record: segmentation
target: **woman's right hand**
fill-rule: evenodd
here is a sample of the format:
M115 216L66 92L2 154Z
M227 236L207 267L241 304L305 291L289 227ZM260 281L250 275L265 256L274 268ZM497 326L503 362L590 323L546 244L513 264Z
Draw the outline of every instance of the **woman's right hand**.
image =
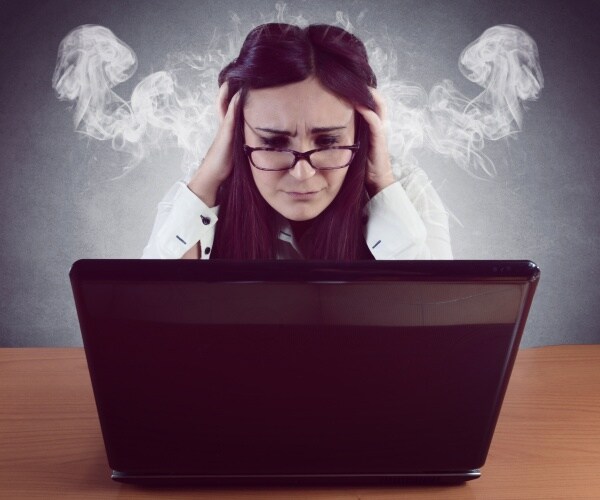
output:
M228 93L228 85L226 81L220 88L217 105L221 122L217 134L202 163L188 184L188 188L202 200L208 207L215 206L217 193L220 186L230 174L232 169L232 152L235 116L240 94L239 90L228 104L226 100Z

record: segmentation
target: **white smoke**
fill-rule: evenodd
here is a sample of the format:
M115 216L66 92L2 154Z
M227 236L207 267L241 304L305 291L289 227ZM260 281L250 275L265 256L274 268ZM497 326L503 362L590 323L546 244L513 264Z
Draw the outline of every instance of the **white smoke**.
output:
M60 45L52 84L60 99L74 102L74 122L76 130L99 140L110 140L114 149L128 153L128 168L138 165L154 150L171 144L184 151L183 168L188 172L196 167L210 145L217 128L216 96L218 71L237 55L244 36L253 26L243 31L240 17L232 15L233 30L227 37L215 33L203 54L171 54L170 69L150 74L136 86L129 101L122 99L112 88L132 77L138 66L134 51L105 27L90 25L80 26L68 34ZM417 164L415 152L425 148L452 159L468 172L478 176L492 176L495 172L494 163L483 152L485 140L497 140L518 132L522 127L523 101L536 99L544 85L536 44L524 31L514 26L503 25L490 28L462 51L458 66L464 76L484 89L479 95L469 98L458 91L452 82L444 81L434 86L428 94L421 86L403 82L395 48L385 49L372 38L366 41L371 64L378 78L380 91L387 103L390 153L398 160L398 167ZM277 4L275 14L261 17L257 24L276 21L306 26L310 22L301 15L288 15L285 4ZM338 12L333 23L350 31L356 31L348 16ZM357 17L358 23L364 19L364 12Z
M159 71L144 78L133 90L130 101L126 101L111 89L117 85L129 79L137 68L137 58L132 49L119 39L108 28L92 25L83 25L70 32L60 44L57 63L53 77L53 86L61 100L74 101L74 124L77 131L99 140L110 140L114 149L129 154L126 170L136 166L153 151L168 145L174 144L185 152L184 164L188 168L197 164L198 159L209 146L217 116L213 105L217 90L216 76L223 61L210 57L204 60L204 66L195 68L213 79L210 89L190 89L177 83L175 71Z
M483 91L472 99L458 91L452 81L446 80L434 86L428 94L421 86L407 84L398 78L397 60L393 52L383 50L372 40L368 42L370 59L379 79L381 92L387 100L389 123L390 152L400 160L401 165L413 165L417 163L413 153L422 148L428 148L443 156L451 158L469 173L479 176L491 176L495 174L494 162L482 152L486 140L496 141L522 130L523 101L537 99L543 86L543 79L536 45L533 39L517 26L499 25L488 29L477 39L464 49L459 59L459 68L465 77L482 87Z

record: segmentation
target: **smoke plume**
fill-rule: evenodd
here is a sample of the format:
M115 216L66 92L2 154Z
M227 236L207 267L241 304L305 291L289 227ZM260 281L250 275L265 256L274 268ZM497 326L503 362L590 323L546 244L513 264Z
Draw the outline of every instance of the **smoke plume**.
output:
M463 95L449 79L434 86L428 93L420 86L407 84L398 78L397 59L373 44L369 47L370 58L376 72L384 76L380 81L380 90L386 98L389 116L393 117L388 124L389 130L390 152L404 165L413 165L417 163L413 153L422 148L426 148L451 159L471 174L484 177L495 175L495 168L492 160L482 152L486 140L496 141L520 131L522 125L524 100L536 100L543 86L543 79L536 44L530 36L518 27L509 25L499 25L488 29L477 39L467 46L460 55L459 68L464 76L484 89L472 99Z

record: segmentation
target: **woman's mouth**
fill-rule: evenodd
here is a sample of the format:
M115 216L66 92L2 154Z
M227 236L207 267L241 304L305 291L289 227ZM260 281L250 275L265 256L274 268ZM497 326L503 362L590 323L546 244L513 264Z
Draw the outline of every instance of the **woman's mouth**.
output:
M316 197L320 191L286 191L285 193L292 198L292 199L301 201L304 200L310 200Z

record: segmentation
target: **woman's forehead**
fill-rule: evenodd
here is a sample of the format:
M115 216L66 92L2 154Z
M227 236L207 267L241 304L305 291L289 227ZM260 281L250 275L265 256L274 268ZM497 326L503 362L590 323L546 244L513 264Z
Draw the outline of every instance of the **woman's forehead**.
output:
M284 129L294 128L299 124L303 124L308 128L321 128L347 125L353 116L353 106L345 100L326 89L314 77L303 81L277 87L249 90L244 109L244 114L247 121L254 127L266 127Z

